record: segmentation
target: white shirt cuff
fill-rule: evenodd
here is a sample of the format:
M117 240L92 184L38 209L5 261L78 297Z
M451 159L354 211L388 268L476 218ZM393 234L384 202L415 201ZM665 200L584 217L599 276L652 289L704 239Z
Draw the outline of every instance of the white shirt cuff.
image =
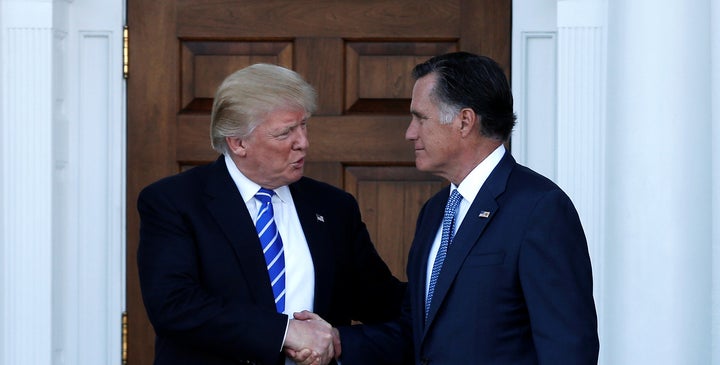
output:
M284 348L284 344L288 333L290 320L292 320L292 318L291 316L287 316L288 319L287 320L285 332L282 343L281 347L280 352L282 352Z

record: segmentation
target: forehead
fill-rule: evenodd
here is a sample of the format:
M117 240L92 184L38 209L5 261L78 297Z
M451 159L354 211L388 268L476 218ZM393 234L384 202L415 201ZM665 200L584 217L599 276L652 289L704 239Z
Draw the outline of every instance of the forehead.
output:
M434 89L436 82L436 75L432 74L424 76L416 81L413 90L411 104L411 110L412 112L427 108L431 98L431 94Z
M302 108L288 108L286 109L280 109L272 111L266 114L264 118L263 117L265 123L261 124L288 124L297 123L308 118L310 114Z
M429 74L417 79L413 88L413 97L418 96L429 97L429 96L435 85L437 80L437 75L433 74Z

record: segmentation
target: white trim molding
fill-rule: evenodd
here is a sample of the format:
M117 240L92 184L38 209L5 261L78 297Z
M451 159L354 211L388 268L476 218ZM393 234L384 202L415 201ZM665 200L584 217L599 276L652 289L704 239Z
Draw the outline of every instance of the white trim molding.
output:
M74 171L77 181L71 194L77 202L74 243L67 246L75 253L68 262L75 277L78 298L96 298L92 301L78 300L72 314L81 313L76 323L79 336L77 364L90 364L95 363L116 364L121 357L120 348L116 345L121 342L121 314L124 307L124 259L125 255L124 208L125 201L124 188L125 175L124 162L124 113L121 109L124 91L117 44L121 44L120 28L114 30L94 31L79 30L76 34L78 40L77 79L77 127L73 131L73 154L77 167Z
M555 181L557 177L557 151L556 147L557 137L557 36L556 32L542 31L522 31L520 35L520 49L516 71L513 75L513 84L516 112L518 120L512 141L512 153L520 163L530 167L539 173Z

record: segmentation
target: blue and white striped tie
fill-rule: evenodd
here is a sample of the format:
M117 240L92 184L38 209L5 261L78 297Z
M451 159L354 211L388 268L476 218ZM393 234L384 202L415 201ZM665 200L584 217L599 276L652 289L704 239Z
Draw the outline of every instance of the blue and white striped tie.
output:
M277 310L281 314L285 308L285 296L286 292L285 281L285 265L283 244L275 223L272 202L272 197L275 191L261 188L255 196L262 204L258 213L258 217L256 223L256 228L261 243L274 296Z
M463 197L458 193L457 189L453 189L446 205L442 224L441 241L439 249L435 259L431 275L428 291L426 298L425 313L425 319L428 317L436 283L447 253L448 246L452 241L454 234L454 228L455 218L459 204Z

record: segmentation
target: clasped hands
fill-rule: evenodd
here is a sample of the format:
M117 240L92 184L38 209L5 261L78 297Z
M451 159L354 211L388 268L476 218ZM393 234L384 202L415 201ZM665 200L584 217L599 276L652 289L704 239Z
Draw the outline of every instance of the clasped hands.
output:
M294 319L290 321L289 327L285 342L284 351L287 356L298 364L303 365L324 365L329 363L332 359L340 356L341 350L339 332L328 323L316 314L308 311L294 313Z

